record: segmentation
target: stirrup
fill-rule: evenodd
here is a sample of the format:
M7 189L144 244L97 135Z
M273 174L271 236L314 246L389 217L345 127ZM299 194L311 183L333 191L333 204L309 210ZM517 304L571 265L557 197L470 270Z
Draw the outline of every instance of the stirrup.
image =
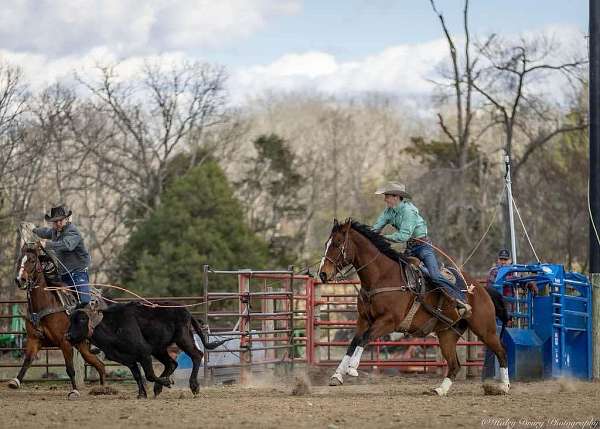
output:
M471 317L472 313L472 308L469 304L461 302L457 302L457 310L460 317L464 319Z

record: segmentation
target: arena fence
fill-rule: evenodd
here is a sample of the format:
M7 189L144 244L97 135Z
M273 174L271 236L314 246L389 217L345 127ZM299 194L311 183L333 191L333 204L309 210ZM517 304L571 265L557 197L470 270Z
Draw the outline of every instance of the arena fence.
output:
M235 270L215 270L205 265L201 295L184 297L145 297L152 301L168 301L188 305L192 314L208 322L211 335L233 339L216 350L206 351L203 371L204 383L210 383L219 378L220 373L227 371L242 382L248 380L252 373L277 368L287 371L297 364L318 367L336 366L342 357L353 336L355 324L358 280L324 284L311 276L294 274L293 269L277 271ZM364 353L360 368L393 368L403 372L440 372L446 364L439 351L437 337L407 338L397 333L370 343ZM21 366L24 341L24 315L26 311L26 300L0 300L0 382L13 378ZM24 381L39 381L53 379L56 373L66 380L62 355L57 348L42 349ZM481 343L466 335L459 342L459 357L468 374L477 376L482 365L483 355ZM132 378L128 370L113 362L106 362L108 379ZM88 382L97 380L96 370L85 365L85 378ZM137 301L129 298L119 298L118 301Z

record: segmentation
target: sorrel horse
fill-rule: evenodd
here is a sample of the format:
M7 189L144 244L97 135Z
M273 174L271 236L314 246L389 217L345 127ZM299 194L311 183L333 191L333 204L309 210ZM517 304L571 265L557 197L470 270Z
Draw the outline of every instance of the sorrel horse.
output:
M69 326L69 318L56 293L46 290L47 283L42 264L47 257L42 247L36 243L27 243L22 246L17 276L15 280L18 287L26 290L28 303L28 317L26 321L26 333L27 337L24 362L16 378L9 381L8 386L17 390L20 386L25 374L41 347L57 347L61 349L65 362L66 370L72 385L72 389L68 395L69 399L75 399L80 396L75 380L75 372L73 364L73 346L64 338ZM77 348L85 360L97 370L100 380L100 384L104 386L105 376L105 368L103 363L90 351L88 343L81 343Z
M465 273L461 273L470 290L467 301L472 307L472 315L467 319L460 319L453 302L441 294L439 290L429 288L420 296L407 287L407 274L399 263L400 254L393 250L384 238L367 226L351 220L341 224L335 220L319 270L319 276L323 282L330 281L347 266L352 265L359 276L362 290L358 302L358 317L355 335L344 357L330 380L330 386L343 384L343 375L358 376L357 370L364 347L370 342L382 336L395 331L418 335L434 332L438 337L441 350L448 366L447 373L440 386L432 390L435 395L446 396L460 368L456 352L457 341L467 328L471 329L487 347L494 352L500 363L501 380L498 385L484 386L486 393L509 393L509 383L506 353L496 332L496 314L502 321L504 326L508 320L506 307L499 293L478 284ZM438 307L446 322L434 318L428 309Z

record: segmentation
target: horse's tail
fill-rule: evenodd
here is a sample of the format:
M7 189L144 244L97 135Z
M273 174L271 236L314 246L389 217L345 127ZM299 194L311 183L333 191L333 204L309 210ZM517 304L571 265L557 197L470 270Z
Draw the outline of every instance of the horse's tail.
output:
M510 319L506 303L502 295L495 289L491 287L485 287L485 289L490 296L494 305L496 317L502 322L501 331L499 337L501 339L505 331L506 326Z

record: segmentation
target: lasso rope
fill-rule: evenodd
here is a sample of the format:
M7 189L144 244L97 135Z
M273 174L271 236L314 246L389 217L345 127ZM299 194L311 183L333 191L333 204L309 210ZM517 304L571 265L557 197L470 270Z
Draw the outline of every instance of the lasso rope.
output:
M466 291L471 294L476 285L469 284L463 274L461 269L452 258L448 255L441 249L429 242L418 238L413 239L422 243L431 246L435 250L444 256L452 263L463 280L467 288Z
M125 288L119 286L100 283L83 283L76 286L91 286L104 287L116 289L130 294L141 300L140 304L153 308L187 308L199 306L208 303L230 299L230 297L218 298L213 299L192 304L166 305L153 302ZM66 291L73 292L73 286L60 287L56 286L47 286L44 290L51 291ZM79 294L94 296L101 298L112 303L118 303L120 302L105 297L93 291L87 292L80 291Z

